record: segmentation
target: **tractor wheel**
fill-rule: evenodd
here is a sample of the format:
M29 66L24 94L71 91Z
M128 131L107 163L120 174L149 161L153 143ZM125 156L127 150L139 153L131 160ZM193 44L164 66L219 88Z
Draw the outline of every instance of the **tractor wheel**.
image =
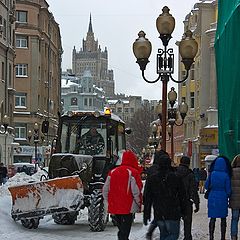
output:
M21 219L21 222L24 227L30 229L37 229L39 224L39 220L41 219L38 218L33 218L29 219Z
M78 212L72 212L68 213L54 214L52 216L54 220L54 221L56 224L65 225L73 225L77 219Z
M103 199L102 192L99 190L94 190L92 194L91 195L91 200L90 205L88 209L88 219L91 232L92 231L97 232L104 231L105 228L107 223L108 215L105 208Z

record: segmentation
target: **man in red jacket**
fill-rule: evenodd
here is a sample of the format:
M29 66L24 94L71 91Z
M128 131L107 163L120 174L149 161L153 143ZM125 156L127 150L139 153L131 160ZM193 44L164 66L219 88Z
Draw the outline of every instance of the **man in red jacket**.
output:
M128 150L123 153L121 165L117 167L110 171L108 175L105 183L103 189L103 195L104 199L108 202L108 212L115 215L115 218L117 222L118 232L118 240L128 240L132 224L133 218L133 214L141 210L142 198L142 183L140 175L140 170L138 166L138 161L136 155L132 151Z

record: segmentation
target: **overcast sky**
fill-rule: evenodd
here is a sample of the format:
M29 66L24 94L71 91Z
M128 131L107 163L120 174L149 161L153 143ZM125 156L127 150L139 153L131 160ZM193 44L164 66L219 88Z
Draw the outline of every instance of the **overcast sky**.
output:
M170 13L175 17L176 25L169 46L174 48L175 52L175 62L178 57L178 50L175 46L175 42L181 39L183 32L183 21L188 13L190 13L194 5L199 0L124 0L120 1L114 0L47 0L50 6L49 9L54 14L55 20L59 23L61 32L63 49L64 51L62 69L72 68L72 50L75 45L78 52L82 45L82 39L85 39L88 29L90 12L92 16L92 22L95 39L98 39L100 45L103 50L106 46L108 50L109 68L114 70L115 90L116 93L124 93L128 95L137 95L147 99L161 99L161 80L154 84L147 83L142 79L140 70L132 51L132 45L136 38L139 31L144 30L147 38L152 42L153 49L146 72L146 76L152 80L156 78L156 57L157 49L162 47L161 41L158 37L159 35L156 28L155 22L165 5L170 8ZM172 86L177 86L173 82L169 82L168 89ZM175 69L175 79L177 76L177 69Z

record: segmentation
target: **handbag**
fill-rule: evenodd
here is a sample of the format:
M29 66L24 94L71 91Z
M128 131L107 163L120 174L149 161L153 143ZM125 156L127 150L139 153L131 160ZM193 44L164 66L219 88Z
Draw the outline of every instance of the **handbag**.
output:
M207 189L207 190L204 195L204 198L207 199L208 199L210 191L210 189Z
M210 174L209 181L209 186L204 195L204 198L207 199L208 199L211 189L211 176Z

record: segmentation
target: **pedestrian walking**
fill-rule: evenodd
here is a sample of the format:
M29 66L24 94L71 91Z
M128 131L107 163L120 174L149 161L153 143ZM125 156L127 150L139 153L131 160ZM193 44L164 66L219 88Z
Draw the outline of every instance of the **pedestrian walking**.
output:
M199 186L199 190L200 194L204 194L205 188L204 190L204 185L207 178L207 171L205 167L202 167L199 171L199 181L200 179Z
M200 172L199 168L193 168L194 175L195 177L195 182L196 180L198 190L199 190L200 178Z
M195 207L194 211L196 214L199 210L199 206L200 202L199 198L197 185L193 171L189 168L190 166L190 158L186 156L182 156L180 160L180 165L177 167L176 172L177 176L178 176L182 179L186 193L186 211L184 217L183 215L184 229L184 240L192 240L192 233L191 235L192 223L193 205L194 203Z
M212 163L209 170L209 175L206 181L205 186L205 190L209 191L208 200L208 217L210 218L209 225L209 232L210 240L214 240L214 234L216 218L221 218L221 240L225 240L226 230L227 225L226 220L227 215L228 217L228 202L231 192L231 166L230 162L228 158L224 156L218 156Z
M185 214L185 205L186 199L185 192L183 184L181 180L175 173L171 165L171 159L166 155L161 157L161 161L159 161L159 170L157 174L154 174L148 177L147 178L144 189L144 208L143 221L146 226L151 219L151 210L153 206L153 214L160 231L160 240L169 240L178 239L180 230L180 220L181 216Z
M237 240L238 230L238 225L240 213L240 168L240 154L236 155L238 156L235 156L232 162L232 169L231 188L232 190L229 203L229 208L230 206L232 214L231 223L231 239L233 240Z
M5 164L1 163L0 164L0 185L5 184L7 180L7 167L3 165Z
M147 177L149 177L153 175L158 173L159 171L159 164L161 160L161 157L166 156L170 157L169 156L167 152L163 150L158 150L160 151L156 151L154 155L153 165L152 166L148 168L147 173ZM149 225L148 230L146 234L146 239L151 240L154 230L158 227L157 223L155 219L153 219ZM144 202L144 197L145 193L144 191L143 198L143 204Z
M103 188L103 198L107 201L108 205L108 212L114 215L114 220L117 225L118 229L118 240L128 240L130 233L134 215L135 212L140 212L141 208L142 200L142 183L140 175L140 171L138 165L138 161L136 155L132 151L128 150L128 151L123 152L121 165L111 170L108 175Z

